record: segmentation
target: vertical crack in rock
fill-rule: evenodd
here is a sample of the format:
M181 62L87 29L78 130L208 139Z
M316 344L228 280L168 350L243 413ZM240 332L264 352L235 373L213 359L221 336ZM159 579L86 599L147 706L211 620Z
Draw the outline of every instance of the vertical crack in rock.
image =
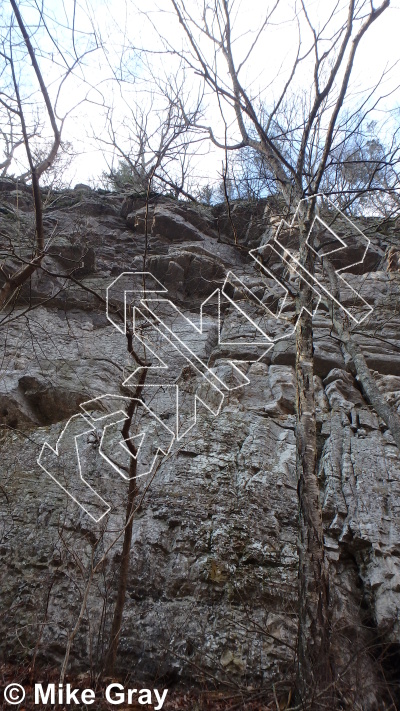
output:
M121 671L134 669L140 678L188 681L211 674L221 679L259 684L286 678L293 672L297 626L297 541L298 509L295 468L295 416L294 339L279 341L261 362L248 365L249 385L228 395L218 418L202 408L197 425L160 467L147 493L145 480L139 480L139 497L144 497L134 519L130 567L118 663ZM55 443L69 417L77 411L80 403L107 393L130 394L120 383L133 370L124 339L107 321L103 302L95 298L122 272L142 269L144 198L101 193L88 189L58 193L47 205L45 219L56 232L43 266L23 289L0 333L3 348L0 394L2 484L0 492L1 607L0 624L2 654L17 661L37 648L38 657L57 665L63 660L68 636L77 619L92 559L98 563L123 525L127 483L99 454L101 434L96 428L81 438L78 448L90 482L113 507L109 516L97 525L35 464L44 441ZM400 458L390 434L364 400L344 362L325 310L314 319L316 413L318 429L319 468L327 556L331 572L330 588L336 661L350 689L357 682L363 709L374 709L384 678L398 684L400 584ZM235 204L232 211L241 250L232 245L231 224L222 206L202 208L151 195L148 268L168 288L168 296L190 318L198 317L200 305L231 270L260 295L259 273L250 270L246 252L267 238L271 207L266 199L255 206ZM358 339L371 369L375 369L379 386L394 407L400 404L400 324L396 275L389 280L379 264L387 247L384 234L373 249L363 297L375 306L373 323L359 329ZM121 547L118 542L98 568L89 593L86 610L71 650L71 666L76 672L101 663L111 619ZM34 210L29 192L20 193L18 221L14 213L15 191L8 188L1 200L8 209L0 214L0 228L20 240L22 254L29 254ZM216 346L216 317L210 312L208 336L190 342L211 368L224 375L232 353L227 345ZM235 323L228 308L224 308L221 325L224 343L235 340L234 358L250 357L246 328ZM169 398L159 398L160 417L167 426L173 420ZM89 290L57 276L75 267L75 275ZM65 465L76 456L74 441L67 443L63 461ZM184 372L177 361L174 379ZM22 317L27 305L35 307Z

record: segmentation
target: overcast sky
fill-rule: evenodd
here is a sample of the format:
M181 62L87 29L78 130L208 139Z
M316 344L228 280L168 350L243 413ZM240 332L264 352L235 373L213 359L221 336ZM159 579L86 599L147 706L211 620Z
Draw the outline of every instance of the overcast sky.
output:
M75 22L77 48L86 46L93 24L103 44L102 48L86 56L82 68L73 72L62 86L57 107L60 116L70 111L63 129L63 137L72 143L78 155L74 161L70 177L73 182L94 182L112 160L112 150L104 142L108 137L105 126L105 107L114 107L114 123L122 136L128 132L130 124L129 111L136 102L150 113L150 125L156 124L156 111L161 105L156 95L150 110L150 88L148 69L138 60L134 50L140 48L155 54L145 54L155 77L162 80L177 71L177 60L164 51L169 47L178 50L184 46L184 37L170 0L146 0L140 4L123 0L82 0L74 17L72 0L45 0L50 23L52 17L63 26L58 28L58 37L67 52L72 52L69 32L62 28ZM294 0L281 0L271 26L266 29L243 71L242 81L255 96L259 92L272 104L288 76L297 48L298 35ZM356 101L377 82L385 69L399 61L400 0L395 0L366 34L359 49L352 79L352 95ZM238 2L234 28L235 44L238 59L244 56L263 18L267 4L262 0L245 0ZM217 178L223 155L203 144L194 163L199 180L214 182ZM330 0L308 0L307 5L311 20L317 25L323 23L324 15L337 3ZM312 79L311 56L295 78L295 89L300 93L309 89ZM185 90L194 102L200 85L198 77L188 69ZM113 80L122 60L131 68L130 82L120 85ZM43 59L43 67L53 95L58 85L56 68ZM208 121L218 126L218 110L211 97L205 97L204 104ZM400 75L396 66L380 89L383 94L393 91ZM52 52L51 40L42 33L36 40L43 51ZM382 105L382 109L399 104L399 92L395 90ZM197 0L187 0L186 7L198 14L202 4ZM309 31L303 21L300 28L305 47L310 40ZM25 5L20 3L25 18L34 19ZM233 125L233 117L227 111L226 118Z

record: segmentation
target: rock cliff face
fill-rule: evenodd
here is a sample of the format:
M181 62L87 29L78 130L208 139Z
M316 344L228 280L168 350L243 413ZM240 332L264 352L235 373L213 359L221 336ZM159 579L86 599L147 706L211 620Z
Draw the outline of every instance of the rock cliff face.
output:
M112 508L97 524L36 463L45 441L54 446L69 417L79 412L79 404L107 393L126 397L133 393L121 383L136 367L127 351L126 338L107 321L104 300L107 286L123 271L141 271L150 271L168 290L167 296L197 324L200 306L232 270L257 294L261 276L248 257L248 250L268 241L277 226L273 206L268 200L253 206L234 204L231 223L222 207L196 208L171 199L152 197L147 208L143 198L98 193L83 186L48 198L44 215L49 250L42 265L2 320L1 421L1 648L9 659L37 654L51 663L60 663L80 610L92 563L96 566L82 622L72 643L71 662L76 671L100 663L110 626L120 557L127 484L99 455L99 430L85 431L79 439L80 462L86 477ZM134 670L141 678L242 680L252 683L280 680L293 672L297 617L297 492L295 472L295 428L294 337L278 341L260 362L247 365L248 386L229 391L218 416L199 406L196 426L161 459L155 476L139 478L127 596L118 664L120 670ZM389 432L366 402L331 332L328 310L318 310L315 320L315 378L320 454L319 471L332 583L331 597L338 642L338 665L355 668L363 678L364 708L372 708L384 677L395 685L400 646L400 456ZM396 272L387 272L386 256L394 235L374 234L361 295L375 308L372 316L358 328L358 339L382 390L395 408L400 402L399 280ZM226 372L228 358L249 358L246 328L237 327L228 308L222 312L220 344L216 316L207 311L203 336L187 327L185 342L218 373ZM0 235L6 253L11 238L19 257L30 258L34 210L29 191L5 180L0 185ZM75 438L64 443L57 470L76 460ZM186 368L178 356L169 369L170 382L182 382ZM166 393L159 415L168 424L173 413ZM198 374L188 373L188 393L196 392Z

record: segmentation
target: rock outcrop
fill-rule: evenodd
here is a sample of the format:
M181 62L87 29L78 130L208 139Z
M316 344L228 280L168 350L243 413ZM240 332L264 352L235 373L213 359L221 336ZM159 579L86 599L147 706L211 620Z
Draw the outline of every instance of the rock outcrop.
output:
M200 306L232 270L257 294L261 279L247 253L275 230L268 200L253 208L237 204L231 218L237 221L237 246L224 208L204 208L153 196L147 208L143 197L124 197L79 188L49 197L45 212L47 253L42 265L2 318L1 419L1 533L2 587L0 624L3 655L18 659L34 651L49 663L59 663L78 615L92 566L96 566L83 619L70 653L73 669L84 670L101 662L110 625L121 546L120 532L124 524L127 484L99 455L99 431L87 431L78 442L84 474L113 509L97 524L36 463L45 440L53 446L69 417L79 412L79 404L107 393L128 396L132 392L121 384L136 367L127 351L126 339L107 321L104 301L106 288L121 272L149 270L168 290L167 296L196 323ZM154 477L139 480L127 596L118 665L142 677L187 681L191 679L239 679L252 683L280 680L293 672L297 617L297 493L295 470L295 423L294 338L279 340L260 362L247 365L248 385L228 393L218 417L200 406L196 425L161 462ZM355 664L371 681L364 689L365 709L379 702L379 685L385 678L395 684L400 651L400 455L388 430L366 402L358 383L351 374L331 329L328 310L321 308L315 317L315 379L320 457L319 469L328 555L332 572L332 604L339 637L338 660L344 665ZM399 280L396 271L386 272L385 256L391 244L390 235L375 235L362 295L374 308L373 316L357 328L357 338L383 392L395 408L400 404L400 351ZM225 371L229 358L250 359L252 334L235 322L228 308L222 314L220 344L215 314L208 312L206 335L195 337L189 327L185 339L217 374ZM28 258L32 247L33 206L28 189L2 180L0 199L1 247L6 253L10 237L22 258ZM196 393L196 374L186 374L178 357L169 375L171 384L187 376L189 392ZM73 437L62 451L64 464L77 456ZM168 424L171 413L167 396L160 416ZM356 643L360 645L357 659L352 658ZM349 274L349 284L360 275ZM387 655L375 662L385 648Z

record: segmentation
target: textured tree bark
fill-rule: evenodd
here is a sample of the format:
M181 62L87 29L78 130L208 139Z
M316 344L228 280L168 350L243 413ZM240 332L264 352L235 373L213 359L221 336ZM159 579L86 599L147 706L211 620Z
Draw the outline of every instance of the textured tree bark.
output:
M45 249L42 199L39 182L41 175L53 164L61 144L61 132L57 125L56 117L50 99L47 88L37 61L35 52L17 4L15 0L10 0L13 11L21 32L40 87L54 135L54 141L48 155L39 165L35 165L30 144L30 140L27 129L20 95L19 84L12 57L6 59L10 62L22 134L29 166L29 172L32 182L32 189L34 201L36 242L35 254L31 261L12 275L8 275L5 283L0 289L0 311L6 306L16 289L25 283L40 266L44 257Z
M126 444L132 456L130 460L130 475L125 520L124 534L119 573L117 593L110 635L110 640L105 663L105 674L109 676L113 675L119 643L125 602L129 571L135 503L138 489L136 476L137 470L137 450L132 441L127 440ZM129 438L132 419L136 409L137 402L133 399L127 411L127 418L122 429L122 436L125 441ZM133 397L137 399L141 397L148 369L143 368ZM132 353L132 339L130 331L127 335L129 353Z
M300 314L296 335L296 382L297 394L296 460L299 506L299 619L297 685L298 702L307 710L334 708L333 697L333 675L330 654L329 586L324 551L324 542L321 501L317 473L317 441L313 371L313 340L312 315L313 291L306 283L301 282L299 287L298 310ZM300 251L300 260L312 271L312 263L303 239Z
M129 484L124 535L119 574L118 587L110 636L110 642L107 654L105 668L105 672L107 676L113 675L114 671L119 642L121 630L128 578L132 537L134 507L137 493L137 483L136 478L131 478ZM134 477L136 472L136 459L131 459L130 476Z

